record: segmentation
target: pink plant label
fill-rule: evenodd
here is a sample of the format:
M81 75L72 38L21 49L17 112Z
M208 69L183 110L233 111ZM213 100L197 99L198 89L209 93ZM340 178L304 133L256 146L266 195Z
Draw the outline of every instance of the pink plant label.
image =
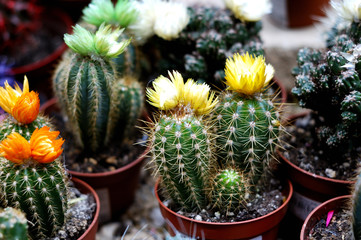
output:
M326 227L328 227L330 223L334 213L334 210L332 210L328 212L327 217L326 223Z

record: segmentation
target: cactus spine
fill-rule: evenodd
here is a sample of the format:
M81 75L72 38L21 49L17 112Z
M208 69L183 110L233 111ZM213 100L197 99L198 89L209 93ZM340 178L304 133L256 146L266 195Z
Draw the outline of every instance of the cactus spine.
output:
M150 103L164 111L157 120L151 127L149 133L151 139L150 143L152 158L156 166L156 172L160 175L162 182L162 186L166 188L166 193L179 205L187 210L200 209L205 208L207 204L206 191L210 175L210 170L214 157L212 151L212 135L208 123L204 121L202 115L215 105L216 100L213 100L213 94L208 98L209 87L205 85L199 85L190 80L184 85L182 76L176 72L170 75L172 81L162 76L157 79L153 82L154 90L147 89L147 94L150 100Z
M265 86L273 76L273 69L269 64L267 67L262 56L255 58L247 54L241 56L237 54L227 60L226 69L226 84L229 86L227 91L223 92L220 101L215 110L213 116L216 121L215 130L219 136L217 138L217 145L220 150L219 152L221 164L225 167L231 166L240 169L252 179L251 183L256 184L271 159L278 141L279 127L279 110L267 95L266 96L261 93Z
M6 208L2 210L0 210L0 239L15 240L26 240L28 239L27 235L27 231L28 227L26 218L24 214L20 211L16 209L12 208Z
M83 28L77 25L74 29L74 35L65 35L64 40L73 51L72 57L64 57L62 61L57 68L53 80L53 84L55 89L55 93L59 100L62 110L66 113L69 118L75 134L80 144L85 150L96 151L108 143L112 136L106 134L115 134L108 126L116 126L111 121L115 119L110 110L113 103L119 99L113 99L119 95L114 93L112 89L117 80L117 75L114 67L110 59L116 57L123 52L130 41L116 42L122 32L119 28L113 31L110 26L106 26L102 25L94 35Z

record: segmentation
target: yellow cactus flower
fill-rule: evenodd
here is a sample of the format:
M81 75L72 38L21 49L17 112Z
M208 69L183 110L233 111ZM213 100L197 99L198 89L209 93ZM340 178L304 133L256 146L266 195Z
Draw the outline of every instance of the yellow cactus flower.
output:
M29 86L27 77L25 75L24 80L23 87L22 91L19 86L16 84L14 89L9 85L7 81L5 83L5 87L0 87L0 107L4 109L8 113L12 115L17 121L24 124L28 124L35 120L39 112L40 105L40 101L37 93L33 92L34 91L29 92Z
M254 57L248 54L240 55L237 52L233 57L228 58L226 62L225 75L226 82L225 82L228 86L228 90L236 91L242 94L248 95L252 95L260 91L268 85L269 81L273 78L274 72L274 68L270 64L266 65L265 60L263 56Z
M40 129L36 129L33 133L30 140L31 154L32 159L36 160L40 163L48 163L52 162L60 156L63 151L62 146L64 142L63 138L55 139L59 136L59 131L50 131L50 127L45 126Z
M198 84L191 79L190 80L189 78L184 87L183 94L183 102L184 106L189 104L196 114L200 115L209 113L215 106L218 102L218 98L215 98L215 94L213 91L210 95L210 87L206 84Z
M31 156L31 150L29 142L17 132L13 132L15 133L12 133L5 139L0 143L0 156L4 157L10 161L17 164L22 164L25 160L30 158Z
M184 85L183 78L179 72L173 70L173 74L168 72L170 79L163 76L159 77L153 81L153 86L154 90L147 87L146 93L150 104L162 110L168 110L174 108L179 104L181 95L182 95L182 90Z

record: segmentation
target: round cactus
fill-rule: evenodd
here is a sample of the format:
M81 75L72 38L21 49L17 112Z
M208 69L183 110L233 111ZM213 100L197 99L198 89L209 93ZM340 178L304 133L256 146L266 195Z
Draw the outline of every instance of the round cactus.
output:
M24 213L16 209L8 207L3 210L0 210L0 239L15 240L26 240L28 239L27 234L28 229L27 220Z

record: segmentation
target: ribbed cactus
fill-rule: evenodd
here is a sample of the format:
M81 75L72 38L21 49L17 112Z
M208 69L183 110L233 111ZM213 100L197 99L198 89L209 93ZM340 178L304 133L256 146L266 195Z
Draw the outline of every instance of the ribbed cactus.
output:
M263 45L260 39L259 35L262 25L260 21L253 22L247 21L241 21L235 17L233 13L229 10L215 8L199 7L189 7L188 12L190 19L186 28L180 32L179 38L169 41L154 36L153 41L160 53L160 60L157 64L157 71L162 74L168 69L177 69L182 72L184 76L220 86L223 80L224 76L223 72L224 64L227 58L237 52L248 52L257 56L264 54Z
M272 102L272 97L262 93L270 80L273 76L273 69L271 65L266 65L262 55L256 58L247 54L243 55L236 54L227 60L226 68L225 72L228 89L221 94L220 101L213 113L213 117L216 121L215 128L217 135L217 145L219 148L219 158L222 166L226 167L233 166L240 169L252 179L252 184L255 184L263 173L265 168L273 157L273 153L279 140L279 129L280 125L279 116L279 109L277 105Z
M56 139L60 132L53 132L47 126L35 130L32 134L30 140L27 140L19 134L15 132L6 137L0 144L0 183L0 197L1 205L5 207L12 207L20 209L25 213L28 220L31 224L29 226L29 234L33 239L37 239L52 236L65 224L66 218L68 192L67 185L68 179L60 159L57 159L62 152L61 147L64 141L61 139Z
M28 225L27 224L27 220L23 212L13 208L6 208L2 210L0 210L0 239L7 240L26 240L28 239L27 234Z
M92 24L98 28L104 23L110 25L114 28L125 28L125 32L127 32L127 27L131 24L135 22L138 16L138 12L135 7L132 1L130 2L127 0L118 0L114 6L111 0L93 0L87 7L83 9L83 15L82 19L87 23ZM133 44L129 44L126 49L124 53L112 59L115 64L116 69L118 74L127 76L130 75L139 75L139 52ZM124 33L118 40L120 42L129 37Z
M160 176L162 181L162 185L166 190L166 192L175 203L187 210L202 209L207 206L206 191L210 178L210 169L213 163L214 157L212 147L212 136L209 124L203 120L202 115L207 112L215 105L214 94L209 95L209 87L205 85L200 85L193 82L193 80L189 80L184 85L182 76L176 72L170 75L170 80L162 76L156 79L153 83L154 90L148 89L147 94L151 104L157 107L162 111L159 116L149 129L151 153L153 161L156 166L156 171Z
M214 178L214 182L212 185L211 194L212 204L215 206L227 215L228 213L233 212L239 209L244 206L250 193L249 188L250 188L249 184L243 174L231 168L229 169L221 170L216 174Z
M118 127L135 126L133 120L140 115L143 98L139 84L126 82L127 85L121 86L124 81L118 78L117 73L111 59L116 57L123 52L129 41L117 42L122 31L118 29L112 30L111 26L100 26L99 30L94 34L77 25L74 29L74 35L65 35L64 40L73 51L71 57L65 56L57 68L53 80L54 89L62 109L67 115L74 133L77 138L80 145L87 151L96 151L110 142L117 135L115 131ZM116 115L116 113L125 114L121 109L127 109L129 105L129 100L124 101L120 101L122 94L134 97L131 101L134 105L127 115ZM128 93L122 92L125 88L131 91ZM125 104L124 108L119 105ZM137 112L133 112L136 108Z

